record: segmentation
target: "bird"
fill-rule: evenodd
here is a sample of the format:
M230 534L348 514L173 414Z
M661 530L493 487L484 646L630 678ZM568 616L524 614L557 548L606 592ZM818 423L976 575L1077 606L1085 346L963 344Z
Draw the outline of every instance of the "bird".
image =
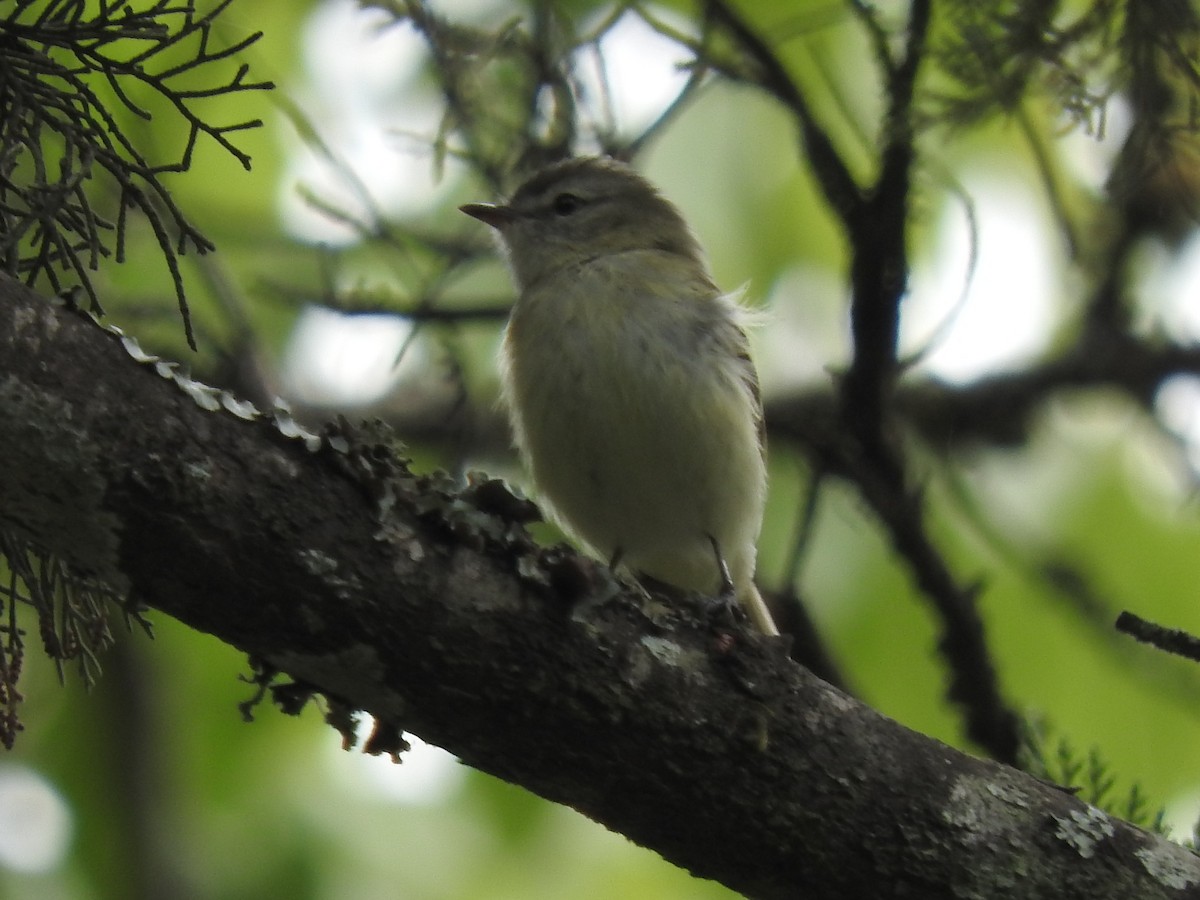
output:
M504 203L466 203L460 210L495 229L517 293L505 330L500 355L502 394L519 451L530 470L538 497L565 530L615 567L622 566L635 576L740 604L760 633L780 634L753 578L766 493L765 435L760 391L745 328L747 315L735 295L722 292L714 282L704 251L679 210L630 165L608 157L571 157L534 172Z

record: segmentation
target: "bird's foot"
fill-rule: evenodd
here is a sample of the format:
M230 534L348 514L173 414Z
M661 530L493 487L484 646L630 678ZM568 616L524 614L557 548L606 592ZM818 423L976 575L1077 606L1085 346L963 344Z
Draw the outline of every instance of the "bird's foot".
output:
M718 542L712 535L707 535L713 549L720 577L720 587L716 596L711 599L708 610L711 624L715 627L732 627L740 625L736 613L739 604L729 568L721 552Z

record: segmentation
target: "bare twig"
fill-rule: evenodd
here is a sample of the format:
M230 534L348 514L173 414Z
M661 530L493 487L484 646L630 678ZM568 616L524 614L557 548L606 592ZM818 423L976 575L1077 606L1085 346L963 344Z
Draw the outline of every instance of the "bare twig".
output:
M1161 650L1200 663L1200 639L1184 631L1161 626L1143 619L1127 611L1123 611L1116 620L1115 626L1117 630L1127 634L1144 643L1149 644Z

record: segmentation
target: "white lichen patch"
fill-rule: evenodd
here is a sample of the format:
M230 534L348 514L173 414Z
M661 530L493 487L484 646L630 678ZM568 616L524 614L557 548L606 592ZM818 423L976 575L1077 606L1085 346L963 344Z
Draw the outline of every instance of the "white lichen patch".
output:
M826 691L823 700L822 707L828 712L842 714L847 714L857 712L859 708L858 703L840 690L832 689Z
M982 830L987 818L984 814L984 805L977 800L978 786L973 779L964 778L957 781L951 789L947 805L941 815L947 823L963 829L973 834Z
M821 701L806 706L803 712L805 727L817 733L824 733L842 727L847 715L855 715L860 708L857 702L841 691L829 685L823 685L817 689L822 691Z
M954 782L942 813L943 820L962 830L964 844L995 844L1001 835L1021 830L1025 823L1027 805L1019 785L1004 772L994 772L986 776L964 775Z
M1066 817L1053 817L1058 826L1055 832L1055 836L1069 844L1085 859L1093 857L1099 845L1114 834L1115 829L1108 815L1095 807L1089 806L1084 810L1074 810Z
M217 388L193 379L175 363L144 351L134 337L125 334L121 327L103 323L93 317L97 324L119 339L125 352L137 363L152 367L158 376L172 382L200 408L210 412L224 411L242 420L253 421L265 415L254 403L239 398L227 390ZM286 437L301 440L310 452L315 452L322 447L322 438L296 422L284 400L276 400L272 418L277 430ZM334 447L340 452L346 452L348 448Z
M1200 883L1200 859L1182 848L1159 842L1139 849L1134 854L1141 863L1149 875L1166 888L1183 891Z
M160 361L160 357L145 352L134 337L130 336L123 336L121 339L122 346L134 361L143 364L152 364Z
M286 409L277 408L273 416L274 423L279 433L286 437L302 440L309 451L314 452L321 447L321 438L297 422Z
M706 665L706 658L704 654L665 637L647 635L640 638L623 660L622 675L624 682L634 688L639 688L648 681L666 674L665 669L671 670L669 676L678 678L681 673L687 679L698 680Z
M986 790L992 795L1008 804L1019 807L1027 807L1028 803L1025 795L1017 785L997 779L987 783Z
M208 460L198 460L184 463L182 468L184 473L191 479L198 482L205 482L211 479L213 472L212 463Z
M228 391L222 391L220 396L221 404L226 411L239 418L249 421L257 418L262 414L251 401L240 400Z
M218 389L177 373L173 379L176 384L184 393L188 395L197 406L207 411L214 412L221 408Z
M58 316L51 314L46 314L46 310L39 306L25 307L17 306L12 315L13 336L28 344L33 354L41 353L42 337L53 339L59 328Z
M694 648L689 648L667 638L647 635L641 638L639 642L658 662L672 667L695 671L703 667L706 662L706 654Z
M314 549L300 551L298 556L309 573L324 577L336 572L338 567L336 559L320 550Z
M300 561L307 571L332 587L339 598L345 598L362 589L361 582L354 573L342 574L338 560L318 549L306 549L297 553Z

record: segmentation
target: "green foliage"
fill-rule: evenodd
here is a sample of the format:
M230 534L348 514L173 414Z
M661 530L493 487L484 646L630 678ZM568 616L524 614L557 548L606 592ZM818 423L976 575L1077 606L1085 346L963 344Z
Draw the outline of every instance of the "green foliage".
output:
M1114 791L1118 780L1099 748L1093 746L1082 756L1065 735L1052 740L1052 729L1043 721L1029 719L1025 723L1021 762L1024 769L1037 777L1054 782L1094 806L1155 833L1166 836L1170 833L1165 821L1166 812L1163 807L1153 807L1140 784L1134 781L1124 794Z
M61 680L65 661L78 661L80 675L86 684L92 684L100 670L99 656L113 642L107 615L120 599L109 586L80 578L60 561L26 545L10 532L0 531L0 572L7 576L0 583L0 611L7 620L0 628L3 643L0 647L0 744L10 750L22 726L18 714L21 695L17 687L25 660L25 632L18 624L18 606L31 606L45 654L55 662Z
M962 125L974 124L994 114L1012 114L1032 97L1045 96L1066 115L1093 131L1104 119L1107 90L1098 83L1097 74L1111 75L1118 61L1113 39L1122 5L1111 0L1090 3L1073 21L1061 22L1063 4L1025 0L980 4L966 0L944 4L941 33L933 48L933 57L949 82L943 93L936 95L938 117Z

